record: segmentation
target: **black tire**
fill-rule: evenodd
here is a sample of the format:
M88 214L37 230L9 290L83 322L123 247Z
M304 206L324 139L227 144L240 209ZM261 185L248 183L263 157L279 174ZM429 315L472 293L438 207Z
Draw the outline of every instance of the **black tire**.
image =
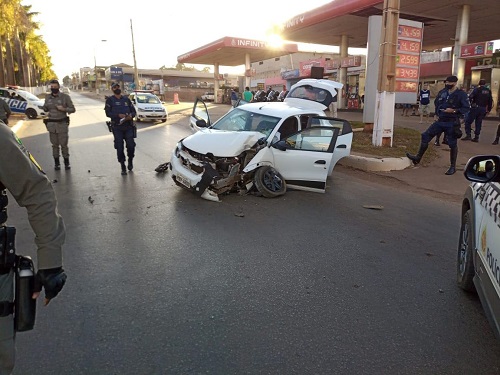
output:
M273 167L265 166L260 168L255 172L254 181L257 189L264 197L268 198L272 198L280 196L286 194L286 183L282 176Z
M463 214L460 232L457 255L457 282L460 288L471 293L475 291L475 287L473 282L473 278L475 273L473 256L474 258L473 232L472 234L473 229L472 224L470 210Z
M38 115L37 114L36 110L35 110L32 108L27 108L25 112L26 116L30 119L36 119Z

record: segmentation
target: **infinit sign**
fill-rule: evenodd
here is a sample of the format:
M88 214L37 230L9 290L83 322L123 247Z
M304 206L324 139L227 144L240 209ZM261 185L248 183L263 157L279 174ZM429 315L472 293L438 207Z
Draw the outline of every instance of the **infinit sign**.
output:
M245 39L233 38L228 46L234 47L253 48L259 49L266 48L267 46L265 42L253 40Z

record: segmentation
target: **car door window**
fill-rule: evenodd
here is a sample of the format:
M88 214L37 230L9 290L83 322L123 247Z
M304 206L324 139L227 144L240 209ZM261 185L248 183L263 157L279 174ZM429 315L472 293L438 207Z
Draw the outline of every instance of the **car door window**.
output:
M318 127L306 129L298 133L292 135L284 139L287 148L297 150L323 152L332 152L331 148L332 140L337 138L339 132L339 128L331 127L333 128Z

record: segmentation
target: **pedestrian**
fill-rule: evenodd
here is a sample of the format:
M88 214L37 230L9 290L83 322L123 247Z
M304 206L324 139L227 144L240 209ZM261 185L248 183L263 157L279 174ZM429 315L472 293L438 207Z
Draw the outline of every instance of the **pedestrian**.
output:
M407 103L403 104L403 110L401 116L404 116L409 117L409 113L408 115L409 110L413 107L411 106L413 105Z
M338 101L337 103L338 97L338 93L336 89L332 89L337 93L334 97L333 95L332 101L329 106L329 110L331 115L333 118L337 118L338 116Z
M286 85L283 85L283 88L278 97L278 101L279 101L283 102L286 97L287 97L288 93L288 91Z
M420 90L419 97L419 106L420 120L420 124L424 123L423 122L423 117L425 114L426 118L426 123L430 122L429 121L430 105L430 90L428 89L428 85L429 84L425 83L422 90ZM439 142L439 138L437 141Z
M247 102L252 102L253 98L253 95L249 88L250 87L245 87L245 91L243 93L243 99Z
M106 116L110 118L114 139L114 147L117 152L117 159L121 166L121 174L126 176L128 170L133 171L133 161L135 154L135 148L136 144L134 140L136 133L136 128L133 120L136 115L136 111L130 99L122 95L119 83L113 83L111 87L114 94L106 99L105 106L105 110ZM124 141L126 146L127 152L128 162L127 166L125 165L126 159L124 151Z
M0 99L0 120L4 122L7 126L8 124L8 120L12 112L8 104L5 100Z
M13 196L19 206L26 207L29 222L35 234L35 243L37 247L37 254L38 271L35 275L35 287L29 293L28 298L37 299L43 286L45 293L44 304L47 305L62 290L67 277L62 267L62 246L65 240L65 229L63 219L58 213L56 197L52 186L45 174L14 133L7 126L0 126L0 244L4 245L5 255L0 256L0 374L10 374L13 370L15 363L15 332L13 311L15 267L15 263L19 260L15 253L13 233L15 228L6 227L8 198L6 190Z
M493 106L493 101L491 91L486 85L486 81L482 78L476 87L469 96L471 108L465 119L465 131L466 135L461 140L466 141L478 142L483 120L491 110ZM475 123L474 138L471 137L471 125L473 121Z
M48 112L48 118L43 120L49 133L50 141L52 145L53 154L55 165L55 170L60 170L60 163L59 159L61 150L64 161L65 169L70 169L68 140L69 142L69 128L70 120L68 114L74 113L76 111L70 96L61 92L60 91L60 84L56 79L50 81L50 88L51 92L45 99L43 110Z
M438 119L430 125L428 129L422 133L420 146L417 154L413 155L407 152L406 155L415 165L419 163L426 150L431 139L441 132L445 132L450 150L450 166L445 175L453 175L456 171L456 163L458 152L457 138L461 138L462 134L460 127L460 116L466 115L470 108L467 95L464 91L457 88L458 77L454 76L448 76L445 81L445 88L439 92L434 102Z
M231 89L230 97L232 108L236 107L238 99L238 95L234 89Z
M498 145L500 138L500 122L497 127L495 140L494 140L492 144L494 145Z

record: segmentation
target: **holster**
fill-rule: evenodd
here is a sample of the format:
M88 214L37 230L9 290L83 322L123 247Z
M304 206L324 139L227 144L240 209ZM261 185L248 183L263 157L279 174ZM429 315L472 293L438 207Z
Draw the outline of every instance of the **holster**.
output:
M14 227L0 226L0 273L3 274L7 273L14 267L16 259L15 248L15 238L16 230Z
M70 120L69 116L64 117L66 118L59 119L55 119L45 118L44 117L43 122L46 126L49 122L65 122L69 125L70 124Z
M133 123L133 138L137 138L137 127L135 123Z
M113 132L113 125L112 121L106 121L106 124L108 128L109 132Z
M463 136L463 132L462 132L460 123L457 119L457 121L453 126L453 130L455 138L461 138Z

